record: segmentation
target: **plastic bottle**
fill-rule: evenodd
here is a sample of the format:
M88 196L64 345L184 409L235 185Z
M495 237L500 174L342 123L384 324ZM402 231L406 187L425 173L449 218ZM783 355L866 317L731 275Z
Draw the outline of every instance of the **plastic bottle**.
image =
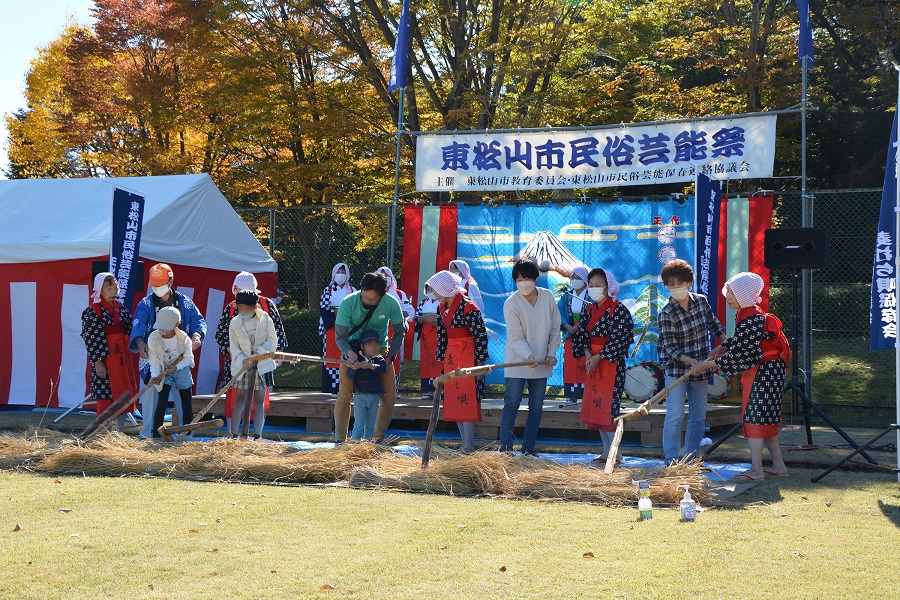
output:
M652 502L649 497L641 497L638 502L639 514L639 521L652 520Z
M689 493L689 485L684 485L682 486L677 486L676 490L684 487L685 491L683 498L680 502L680 510L681 520L687 522L694 522L696 515L696 505Z
M639 520L652 520L652 502L649 497L650 495L650 488L648 480L635 481L639 497L638 507L639 509Z

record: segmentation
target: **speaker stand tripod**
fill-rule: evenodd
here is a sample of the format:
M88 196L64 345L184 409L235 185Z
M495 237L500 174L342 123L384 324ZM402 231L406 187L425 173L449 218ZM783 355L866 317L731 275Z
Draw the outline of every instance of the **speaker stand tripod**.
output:
M790 416L802 416L804 421L808 443L812 445L811 415L810 410L814 412L855 449L854 455L858 453L872 464L879 464L864 451L868 445L861 447L845 432L824 413L810 398L806 390L805 383L799 382L798 337L798 311L799 291L798 268L794 267L792 271L792 306L791 317L791 377L785 388L785 392L791 391L791 409ZM743 424L739 423L730 430L704 452L707 456L733 435L743 428ZM800 411L800 401L804 405Z

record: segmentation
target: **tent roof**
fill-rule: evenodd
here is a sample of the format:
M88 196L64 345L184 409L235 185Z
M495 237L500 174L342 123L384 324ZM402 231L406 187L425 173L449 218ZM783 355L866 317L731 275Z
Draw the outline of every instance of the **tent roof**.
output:
M277 272L277 265L230 205L207 174L116 178L34 179L0 181L0 263L44 262L109 255L113 188L118 187L146 197L140 255L147 260L230 271Z

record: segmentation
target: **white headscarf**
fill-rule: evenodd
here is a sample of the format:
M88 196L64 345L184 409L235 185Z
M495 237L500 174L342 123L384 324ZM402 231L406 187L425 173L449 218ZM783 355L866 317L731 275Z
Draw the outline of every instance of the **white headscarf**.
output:
M116 277L111 273L107 272L103 272L97 274L94 278L91 299L92 303L98 303L101 299L101 292L104 282L107 277Z
M607 296L614 299L616 298L620 290L620 286L619 284L613 275L609 270L603 268L599 268L604 272L607 282Z
M233 287L237 287L240 291L253 291L258 294L261 292L257 288L258 284L255 276L251 273L242 270L235 278Z
M722 289L722 295L727 296L728 288L732 291L741 308L747 308L755 305L762 301L760 295L764 287L764 282L761 276L755 273L749 272L741 272L728 279Z
M393 295L394 297L399 299L397 292L397 284L396 279L390 268L386 266L383 266L377 269L377 273L381 273L387 278L387 291Z
M333 267L332 271L330 283L336 285L335 281L335 277L341 267L343 267L347 276L347 280L346 284L350 284L350 270L348 265L344 263L338 263Z
M332 307L336 307L340 305L341 301L352 292L353 288L350 282L350 271L349 266L344 263L338 263L333 267L329 286L332 287L331 294L331 300L330 300ZM347 281L344 286L338 285L335 281L335 277L342 266L347 274Z
M462 260L454 260L449 263L450 268L455 267L460 272L461 282L461 286L468 282L469 283L475 283L475 279L471 274L471 270L467 262Z
M581 313L584 307L585 299L587 295L587 288L588 270L582 266L578 266L573 269L570 278L577 277L586 283L580 290L574 290L570 293L572 294L571 303L571 311L574 313Z
M460 290L461 278L447 270L442 270L435 274L427 280L426 285L430 286L436 295L445 298L454 297Z

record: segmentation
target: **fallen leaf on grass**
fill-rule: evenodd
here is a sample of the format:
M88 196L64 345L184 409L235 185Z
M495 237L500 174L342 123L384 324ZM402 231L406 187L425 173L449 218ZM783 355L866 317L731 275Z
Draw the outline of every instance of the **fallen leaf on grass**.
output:
M201 522L200 521L199 526L208 526L208 524L203 522Z
M53 482L53 484L61 484L61 481L57 479L56 478Z
M221 519L216 519L215 522L217 523L221 523L224 521Z
M828 508L830 508L832 504L832 503L828 502L830 503L825 503L825 507Z
M80 537L80 534L78 533L74 533L69 535L71 536L69 537Z
M334 590L334 587L329 584L323 584L320 589L325 591Z
M27 564L28 565L30 566L32 563L32 561L28 561Z
M270 572L271 574L275 574L278 572L275 570L271 570Z
M220 550L217 547L210 550L207 550L208 553L216 553Z
M440 546L439 550L446 550L450 547L446 546Z
M588 558L594 558L594 553L590 551L583 553L583 557Z
M195 529L191 529L187 531L191 534L199 534L200 532L199 530Z
M798 552L793 555L796 557L803 558L804 556L803 554Z
M152 583L147 585L148 589L153 590L155 589L154 583L153 585Z
M500 572L506 572L507 570L506 566L501 566L499 569Z
M63 508L59 509L59 512L64 513L68 513L72 511L72 509L70 508Z
M418 518L413 518L414 523L415 522L419 522L421 520Z
M21 531L22 528L21 528L20 524L17 523L12 531L15 532Z
M808 500L808 497L804 496L802 496L801 499L804 500Z

